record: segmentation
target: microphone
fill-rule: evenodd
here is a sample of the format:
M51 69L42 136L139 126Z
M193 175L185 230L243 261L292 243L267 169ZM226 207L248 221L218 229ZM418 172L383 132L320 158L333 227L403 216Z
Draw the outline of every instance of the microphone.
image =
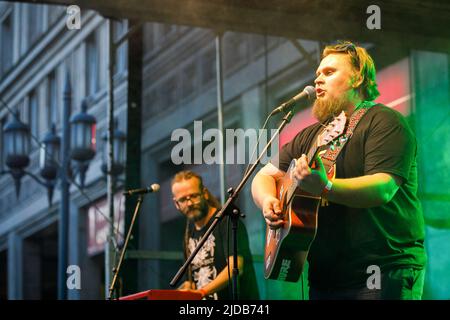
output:
M145 188L133 189L123 192L123 195L138 195L142 194L158 192L160 189L160 185L155 183L156 184L153 184L149 187Z
M292 108L297 102L307 100L313 100L316 98L316 94L315 89L313 86L308 86L304 88L304 90L292 98L288 101L282 104L278 107L272 111L270 115L274 115L280 113L280 112L284 112Z

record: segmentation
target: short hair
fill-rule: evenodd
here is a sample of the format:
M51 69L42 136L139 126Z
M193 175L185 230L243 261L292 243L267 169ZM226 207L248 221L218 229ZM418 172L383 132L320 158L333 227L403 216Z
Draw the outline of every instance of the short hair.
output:
M184 180L189 180L193 178L199 179L198 180L200 189L203 189L203 180L201 176L194 172L189 170L185 170L177 173L173 178L171 182L171 186L173 186L175 183L180 182Z
M204 187L203 181L202 177L198 174L192 171L188 170L184 170L179 172L172 178L171 185L172 187L174 184L185 180L196 179L199 181L199 186L200 190L204 190L203 189L207 192L208 196L208 204L212 207L219 209L221 208L221 205L219 201L216 197L212 195L208 188Z
M377 87L376 78L376 68L373 60L366 50L365 48L357 46L349 41L342 41L334 45L329 45L324 48L322 55L322 59L331 54L339 53L343 54L347 54L350 58L351 63L353 67L361 76L363 80L359 88L359 93L363 96L364 100L373 101L380 95Z

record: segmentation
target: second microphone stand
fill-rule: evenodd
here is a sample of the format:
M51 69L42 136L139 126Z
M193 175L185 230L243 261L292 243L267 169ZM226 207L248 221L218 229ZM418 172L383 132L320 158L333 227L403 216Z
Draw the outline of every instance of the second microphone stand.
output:
M114 275L111 284L109 288L109 292L108 299L111 300L113 294L120 270L121 267L124 259L125 254L132 232L140 207L143 201L143 196L141 193L138 197L138 199L133 215L130 226L128 230L124 244L121 253L120 258L117 264L113 269L113 273Z

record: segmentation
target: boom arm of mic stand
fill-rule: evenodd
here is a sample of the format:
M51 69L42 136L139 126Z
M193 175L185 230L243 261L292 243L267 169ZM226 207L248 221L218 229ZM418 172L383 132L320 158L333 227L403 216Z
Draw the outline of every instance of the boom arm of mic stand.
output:
M182 277L186 271L186 270L199 251L201 249L211 233L213 232L216 226L223 218L224 214L230 214L235 209L234 202L247 181L256 169L260 163L262 158L275 139L283 129L290 121L293 115L293 111L289 111L283 118L281 123L272 137L260 154L255 162L246 173L241 181L234 191L230 195L226 202L220 211L216 214L215 219L203 236L200 240L197 246L179 270L170 283L170 287L175 287ZM238 263L235 259L234 264Z

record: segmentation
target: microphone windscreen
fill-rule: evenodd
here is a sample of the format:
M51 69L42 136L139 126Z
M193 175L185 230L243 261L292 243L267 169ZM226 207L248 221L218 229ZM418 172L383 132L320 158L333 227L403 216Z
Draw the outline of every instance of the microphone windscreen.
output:
M152 184L151 187L152 191L153 189L153 192L158 192L160 189L160 185L155 183L156 184Z

